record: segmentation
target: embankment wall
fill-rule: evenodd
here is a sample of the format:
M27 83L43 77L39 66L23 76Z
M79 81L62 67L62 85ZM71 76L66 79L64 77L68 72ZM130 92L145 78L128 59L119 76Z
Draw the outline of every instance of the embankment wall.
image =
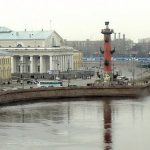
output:
M148 94L149 92L149 86L144 86L142 87L107 87L109 88L103 87L75 87L71 88L67 87L59 88L47 88L43 89L41 88L33 89L29 89L9 91L4 92L0 93L0 104L10 103L15 102L20 102L25 101L29 102L35 100L40 100L49 99L49 101L52 101L52 99L61 98L83 97L135 97L144 96Z

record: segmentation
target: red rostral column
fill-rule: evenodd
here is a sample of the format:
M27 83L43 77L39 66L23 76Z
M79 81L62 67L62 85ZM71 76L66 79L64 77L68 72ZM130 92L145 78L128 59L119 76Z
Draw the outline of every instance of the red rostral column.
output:
M113 32L113 30L111 29L109 29L108 24L109 26L109 22L105 22L106 28L104 29L102 29L101 33L104 34L104 48L103 52L104 62L104 75L107 74L111 77L109 78L112 78L112 71L111 60L111 56L114 51L111 51L111 35Z

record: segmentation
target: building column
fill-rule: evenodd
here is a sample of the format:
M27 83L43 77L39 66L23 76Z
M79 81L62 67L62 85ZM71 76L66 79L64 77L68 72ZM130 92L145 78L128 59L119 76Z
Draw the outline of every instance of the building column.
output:
M57 62L58 58L58 56L55 56L54 65L55 63L55 70L58 70Z
M34 73L34 61L33 56L30 56L30 73Z
M55 70L57 70L57 56L55 56L54 62L55 66Z
M73 55L70 55L71 68L71 70L74 70L73 59Z
M11 73L16 73L16 60L15 56L12 56L11 59Z
M43 73L43 56L40 56L40 73Z
M52 63L53 56L49 56L49 70L53 70L53 61Z
M64 58L62 54L61 59L61 71L64 71Z
M66 59L66 55L64 55L64 71L68 70L66 69L67 67Z
M54 57L56 56L52 56L52 65L53 71L55 69L54 62L55 57L54 59Z
M24 73L24 64L25 66L24 61L24 57L22 56L20 56L20 63L19 61L20 65L20 73Z
M62 71L63 70L62 65L62 54L60 57L60 71Z
M65 54L64 59L64 64L65 70L66 72L68 68L68 64L67 57Z
M57 70L60 70L60 59L59 54L56 58L56 62Z
M70 69L68 70L70 70L71 66L70 64L70 60L69 55L66 55L66 70Z
M63 54L63 71L65 71L65 56Z

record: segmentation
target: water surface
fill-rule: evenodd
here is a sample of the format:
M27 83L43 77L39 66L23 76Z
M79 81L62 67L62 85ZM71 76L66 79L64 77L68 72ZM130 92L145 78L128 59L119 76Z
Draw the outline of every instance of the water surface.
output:
M50 103L48 102L24 105L1 107L0 110L0 149L3 150L112 150L146 150L150 149L149 139L150 135L150 129L149 131L150 121L150 96L142 99L113 99L99 98L91 99L95 101L85 101L88 99L82 99L82 101L62 102L56 102Z

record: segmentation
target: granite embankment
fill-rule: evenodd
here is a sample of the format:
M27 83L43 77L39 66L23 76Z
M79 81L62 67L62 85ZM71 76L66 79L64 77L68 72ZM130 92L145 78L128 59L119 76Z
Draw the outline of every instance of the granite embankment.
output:
M64 101L63 100L62 98L66 98L89 97L137 97L144 96L148 94L149 94L150 89L150 85L148 84L143 86L139 86L115 87L90 87L86 86L80 87L73 87L53 88L41 88L18 90L1 92L0 95L0 105L7 104L14 102L28 102L33 101L35 102L39 100L41 101L45 99L49 100L47 101L60 100Z

